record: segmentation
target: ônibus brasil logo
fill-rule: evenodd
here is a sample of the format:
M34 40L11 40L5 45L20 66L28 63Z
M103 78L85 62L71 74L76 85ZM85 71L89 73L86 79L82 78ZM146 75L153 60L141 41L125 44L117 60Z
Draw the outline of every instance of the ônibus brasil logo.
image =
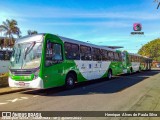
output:
M142 28L142 24L140 23L134 23L133 26L133 30L135 31L130 33L133 35L137 34L140 35L144 35L144 32L141 32Z

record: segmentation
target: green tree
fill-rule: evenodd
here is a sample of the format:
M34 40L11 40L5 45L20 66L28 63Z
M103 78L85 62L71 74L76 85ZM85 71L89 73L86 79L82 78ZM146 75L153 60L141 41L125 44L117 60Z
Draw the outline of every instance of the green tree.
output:
M0 25L0 32L3 32L6 38L4 41L4 45L6 42L6 46L4 47L11 46L14 42L15 40L13 36L16 35L18 37L19 37L21 32L18 26L18 25L17 21L12 19L13 20L9 20L7 19L6 21L2 22L2 25ZM9 43L8 41L9 38Z
M27 31L28 35L38 34L39 33L35 30L29 30Z
M153 40L144 45L139 49L138 54L145 56L147 56L151 58L156 61L160 61L160 38Z

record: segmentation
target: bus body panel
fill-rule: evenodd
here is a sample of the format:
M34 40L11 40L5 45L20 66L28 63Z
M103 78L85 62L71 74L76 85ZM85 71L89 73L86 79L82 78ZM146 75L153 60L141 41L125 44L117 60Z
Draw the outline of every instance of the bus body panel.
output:
M109 67L111 63L110 61L86 61L76 60L75 62L78 69L83 76L86 80L90 80L95 79L102 78L104 74L105 74Z
M31 81L17 81L9 77L8 82L10 87L17 87L30 88L36 88L43 89L44 88L43 81L40 77L37 78Z
M140 69L140 62L131 62L131 65L133 72L139 71Z

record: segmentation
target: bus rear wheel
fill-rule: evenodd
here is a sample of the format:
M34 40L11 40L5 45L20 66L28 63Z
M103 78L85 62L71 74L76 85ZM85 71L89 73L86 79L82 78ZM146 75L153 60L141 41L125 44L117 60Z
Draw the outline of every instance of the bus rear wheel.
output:
M107 77L109 80L112 79L112 71L110 70L109 69Z
M138 72L141 72L141 67L139 67Z
M130 68L129 73L130 74L132 74L133 71L132 68Z
M75 76L72 74L68 74L66 78L65 86L67 89L71 89L74 88L75 84Z

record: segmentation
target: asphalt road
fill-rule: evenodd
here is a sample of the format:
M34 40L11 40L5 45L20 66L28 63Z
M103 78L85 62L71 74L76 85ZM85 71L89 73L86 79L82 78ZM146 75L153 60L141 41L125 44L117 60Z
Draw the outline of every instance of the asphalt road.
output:
M143 110L148 111L160 111L160 93L159 95L160 87L160 70L154 70L150 71L144 71L139 73L135 73L130 75L123 75L117 76L110 80L103 79L91 81L79 84L72 90L66 90L62 87L43 90L39 90L27 91L9 94L3 95L0 96L0 110L3 111L139 111ZM94 118L97 119L114 119L112 118ZM88 119L94 119L92 118L85 118ZM125 119L124 117L119 119Z

